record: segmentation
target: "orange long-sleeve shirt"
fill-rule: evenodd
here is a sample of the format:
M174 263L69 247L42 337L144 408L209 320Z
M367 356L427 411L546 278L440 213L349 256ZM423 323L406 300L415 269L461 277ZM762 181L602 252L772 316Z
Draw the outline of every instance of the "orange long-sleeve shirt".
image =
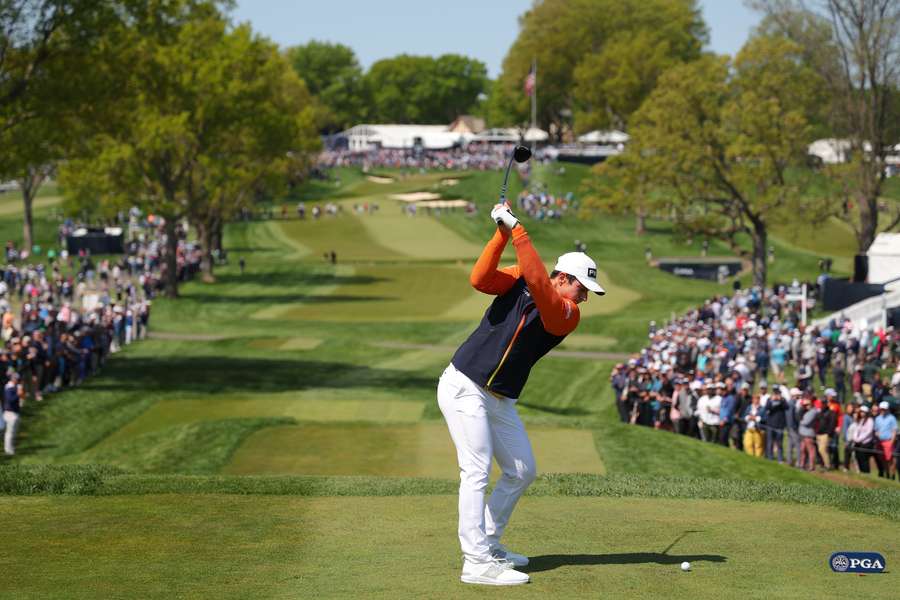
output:
M523 276L534 301L545 329L553 335L565 336L576 328L580 319L580 312L575 302L561 296L552 285L547 271L523 226L519 224L513 230L511 235L517 256L517 265L498 269L501 256L510 236L499 228L483 250L470 275L470 282L474 288L486 294L501 295L507 292L521 276Z

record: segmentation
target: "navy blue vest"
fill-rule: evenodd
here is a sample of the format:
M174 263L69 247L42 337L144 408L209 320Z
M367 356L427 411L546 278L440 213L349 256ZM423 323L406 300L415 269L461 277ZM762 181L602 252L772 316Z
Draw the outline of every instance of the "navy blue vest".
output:
M478 327L459 348L452 359L452 364L474 382L492 392L510 398L518 398L528 378L532 366L543 356L566 337L553 335L546 331L524 279L520 277L508 292L496 297L485 313Z
M3 410L18 413L20 412L20 402L18 394L18 388L16 384L9 383L4 386L3 403Z

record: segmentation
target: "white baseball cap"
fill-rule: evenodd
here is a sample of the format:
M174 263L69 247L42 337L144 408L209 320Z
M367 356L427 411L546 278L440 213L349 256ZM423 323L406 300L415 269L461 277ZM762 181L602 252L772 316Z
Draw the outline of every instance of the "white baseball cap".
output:
M883 401L879 403L879 408L881 409L888 410L890 409L890 405L887 401Z
M583 285L589 290L594 292L599 295L605 295L605 290L596 282L597 270L596 263L583 252L569 252L559 257L554 270L562 272L573 276Z

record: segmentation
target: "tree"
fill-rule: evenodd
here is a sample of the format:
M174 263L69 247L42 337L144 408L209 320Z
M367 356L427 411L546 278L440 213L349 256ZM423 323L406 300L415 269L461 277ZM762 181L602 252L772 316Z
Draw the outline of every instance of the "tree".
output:
M77 141L79 119L87 120L102 112L109 95L108 70L98 66L105 62L104 51L108 41L108 32L121 22L122 15L111 3L71 0L0 0L0 179L13 178L19 181L23 196L24 213L23 228L24 247L30 249L33 244L32 204L38 189L52 171L53 163L65 154L65 148Z
M309 91L317 100L317 117L323 132L334 132L365 121L368 105L368 91L365 85L362 70L352 49L344 45L325 42L312 41L306 44L289 48L286 53L289 62L296 72L305 82Z
M168 19L160 19L152 12L135 22L120 49L132 69L125 87L130 93L122 98L106 129L90 139L87 152L63 165L60 180L68 197L85 202L100 200L109 211L135 204L165 220L166 234L165 273L166 295L177 296L177 222L189 217L200 233L207 277L212 278L210 255L211 231L253 192L280 175L294 160L289 152L301 152L312 144L304 135L316 139L308 109L310 105L307 89L272 44L253 36L246 26L231 30L214 3L180 2Z
M571 128L567 115L575 113L578 129L598 124L621 125L652 87L657 75L673 62L692 60L698 56L708 35L695 0L538 0L520 19L520 33L505 57L496 92L504 97L495 102L509 108L512 121L525 124L530 119L530 99L524 94L523 83L535 59L537 63L538 125L549 130L559 139Z
M742 235L750 238L754 285L765 285L768 226L773 219L790 216L801 210L812 219L817 202L805 199L801 192L804 184L790 169L804 164L809 125L806 116L818 80L799 60L800 48L781 38L760 38L748 42L732 63L727 57L706 56L692 63L678 65L662 75L655 90L632 118L632 140L625 153L600 169L606 178L595 182L587 204L596 208L629 210L638 205L668 215L682 232L724 239L736 252L747 254L741 246Z
M371 120L381 122L447 124L461 114L465 114L476 105L480 94L486 91L488 83L486 67L481 61L454 54L448 54L437 57L404 55L375 62L365 76L366 86L372 93Z
M825 119L833 135L848 138L850 145L850 163L825 169L843 206L853 205L857 207L858 223L850 221L855 230L859 252L864 253L872 243L879 229L878 203L886 175L884 167L888 147L899 141L890 135L897 130L899 104L896 99L900 88L900 4L894 0L824 0L815 7L793 0L757 0L752 3L767 15L760 29L765 33L782 35L803 46L806 62L819 73L829 97ZM885 229L900 227L900 208L897 208Z

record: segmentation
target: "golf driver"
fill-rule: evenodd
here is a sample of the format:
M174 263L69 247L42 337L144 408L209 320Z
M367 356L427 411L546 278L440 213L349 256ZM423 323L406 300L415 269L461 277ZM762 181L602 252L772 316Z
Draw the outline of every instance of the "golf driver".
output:
M500 200L499 203L503 203L506 202L506 195L508 187L508 179L513 160L519 163L523 163L530 159L532 152L527 146L518 145L515 148L506 168L503 184L501 188Z

